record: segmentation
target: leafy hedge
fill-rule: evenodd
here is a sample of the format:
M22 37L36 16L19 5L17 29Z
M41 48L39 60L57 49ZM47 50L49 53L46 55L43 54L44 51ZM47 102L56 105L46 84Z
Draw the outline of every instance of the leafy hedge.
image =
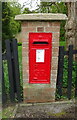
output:
M68 74L68 59L66 57L64 60L64 64L63 77L63 87L66 88L67 86ZM75 87L76 74L76 70L77 64L74 60L73 62L73 66L72 75L72 86Z
M66 101L67 97L67 93L68 79L68 58L66 57L64 58L64 62L63 75L63 82L62 86L63 84L62 89L62 95L61 97L58 93L58 89L56 89L56 100L64 100L65 99ZM71 98L75 98L75 85L77 73L77 62L73 61L73 65L72 74L72 87L71 94Z

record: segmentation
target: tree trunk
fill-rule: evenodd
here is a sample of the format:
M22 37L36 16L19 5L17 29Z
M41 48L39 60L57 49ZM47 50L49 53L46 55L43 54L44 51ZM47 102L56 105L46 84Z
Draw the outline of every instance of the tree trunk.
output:
M67 20L65 28L66 30L66 46L67 44L66 48L68 48L68 45L73 44L74 46L74 50L75 48L75 25L76 27L75 22L75 2L69 2L68 4L67 2L68 14L68 22Z
M75 7L75 24L76 22L75 31L75 48L77 51L77 2L76 0ZM75 59L77 62L77 55L76 53Z
M65 28L66 30L66 47L68 51L68 46L72 44L74 47L74 49L77 49L77 2L69 2L68 4L67 2L68 14L68 22L67 20ZM77 55L74 55L74 58L77 62Z

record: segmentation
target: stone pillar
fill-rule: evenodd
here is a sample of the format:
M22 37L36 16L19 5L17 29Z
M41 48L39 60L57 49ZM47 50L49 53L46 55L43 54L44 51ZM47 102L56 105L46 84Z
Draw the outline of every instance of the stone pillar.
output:
M23 73L23 88L24 102L50 102L55 101L56 84L57 77L58 61L59 42L60 30L60 20L65 20L67 19L66 15L62 14L27 14L23 15L24 14L20 15L17 15L15 18L15 20L21 20L22 22L21 26L22 28L22 57ZM51 75L50 84L29 84L29 32L41 32L52 33L52 50L51 67Z

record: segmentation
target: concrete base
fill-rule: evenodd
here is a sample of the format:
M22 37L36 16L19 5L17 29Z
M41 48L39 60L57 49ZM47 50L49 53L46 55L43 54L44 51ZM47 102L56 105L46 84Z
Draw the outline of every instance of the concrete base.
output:
M53 88L38 88L34 87L36 88L25 88L24 91L24 96L25 94L24 98L24 102L30 103L34 103L47 102L54 102L55 101L55 97L54 90ZM36 86L37 86L37 85L36 84Z

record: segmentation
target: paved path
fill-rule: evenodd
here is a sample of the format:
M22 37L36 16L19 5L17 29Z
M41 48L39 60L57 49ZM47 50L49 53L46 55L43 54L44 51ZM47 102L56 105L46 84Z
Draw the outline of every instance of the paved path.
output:
M60 102L56 103L50 103L40 104L42 103L36 104L20 104L18 107L17 111L15 115L15 118L75 118L76 113L75 108L76 106L74 102L67 102L61 103L63 102Z

